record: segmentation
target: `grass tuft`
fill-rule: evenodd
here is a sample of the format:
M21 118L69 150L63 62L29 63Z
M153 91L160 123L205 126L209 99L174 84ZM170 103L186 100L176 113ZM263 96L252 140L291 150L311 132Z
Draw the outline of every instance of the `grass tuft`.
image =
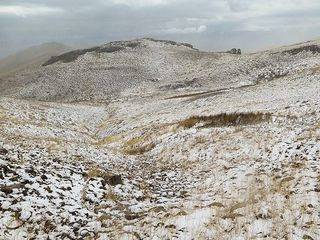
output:
M202 127L224 127L244 125L250 125L271 121L272 117L273 116L269 113L265 113L257 112L253 113L249 112L250 113L229 113L231 114L224 113L216 115L204 116L193 116L187 119L183 120L178 123L179 126L185 128L191 128L198 124L203 123Z

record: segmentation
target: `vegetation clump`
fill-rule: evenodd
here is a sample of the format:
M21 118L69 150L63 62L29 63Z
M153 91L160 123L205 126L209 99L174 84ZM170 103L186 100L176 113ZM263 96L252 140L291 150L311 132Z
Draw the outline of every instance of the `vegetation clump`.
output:
M317 45L306 45L308 46L304 46L297 48L291 49L283 52L283 53L287 53L292 55L296 55L304 51L306 52L310 52L314 54L319 53L320 53L320 47Z
M142 137L136 137L126 142L123 147L123 152L128 155L141 155L152 150L156 145L153 142L145 143L144 142L145 139Z
M86 177L89 179L96 178L102 178L103 180L104 185L108 184L112 186L121 185L123 184L122 176L118 174L111 174L99 168L94 168L92 169L86 173Z
M73 62L78 59L78 57L87 53L93 52L100 53L111 53L120 51L125 49L125 47L135 48L139 46L141 44L138 42L123 42L120 41L116 42L112 42L106 45L84 49L71 51L60 55L51 57L51 58L41 66L45 66L53 64L60 61L61 62L66 63Z
M266 113L256 112L254 113L250 112L248 113L224 113L215 115L205 116L191 116L190 118L183 120L179 122L179 126L186 128L190 128L195 126L196 124L203 123L202 127L224 127L244 125L250 125L257 124L263 122L267 122L271 120L272 116L270 113Z

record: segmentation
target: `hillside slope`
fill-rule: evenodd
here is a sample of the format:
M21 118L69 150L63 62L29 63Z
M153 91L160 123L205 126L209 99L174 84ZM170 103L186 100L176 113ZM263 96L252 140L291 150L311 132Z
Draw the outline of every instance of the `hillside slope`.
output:
M316 41L241 56L221 53L204 53L184 44L146 39L112 43L89 49L74 51L52 58L35 72L24 72L5 85L0 100L0 239L185 239L320 239L320 80L320 51Z
M296 45L260 53L244 55L236 55L224 53L209 53L196 50L191 45L177 43L170 41L162 41L151 39L137 39L139 40L113 42L93 48L73 51L54 57L35 70L29 71L23 71L13 77L1 82L0 94L24 98L51 101L98 101L111 100L121 97L148 95L150 92L160 94L181 91L190 88L194 91L211 91L238 87L255 84L260 81L268 80L297 72L302 67L316 65L319 61L316 56L319 52L318 42L310 42L303 45Z

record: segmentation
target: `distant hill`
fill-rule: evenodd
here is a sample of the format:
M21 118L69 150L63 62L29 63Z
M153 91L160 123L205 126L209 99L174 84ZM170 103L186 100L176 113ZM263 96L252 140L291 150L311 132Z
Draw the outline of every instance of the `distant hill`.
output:
M72 48L63 44L54 42L49 42L51 43L46 43L28 48L26 49L11 55L5 58L0 60L0 76L4 76L13 74L19 71L40 66L41 64L45 62L53 56L59 55L65 52L72 50Z
M71 102L117 100L123 98L129 98L133 96L147 96L151 93L164 94L172 93L177 94L191 89L198 92L217 91L224 91L245 86L252 86L258 83L293 75L299 73L302 63L305 69L314 68L318 63L318 57L320 53L320 41L312 41L251 54L237 54L206 52L200 51L189 44L163 40L158 40L146 38L127 41L116 41L89 48L70 51L59 54L50 53L42 57L34 55L35 63L38 67L17 72L17 74L1 78L0 85L0 96L7 96L48 101ZM15 61L23 60L23 54L15 57ZM49 54L54 56L48 58ZM29 56L33 54L25 54Z

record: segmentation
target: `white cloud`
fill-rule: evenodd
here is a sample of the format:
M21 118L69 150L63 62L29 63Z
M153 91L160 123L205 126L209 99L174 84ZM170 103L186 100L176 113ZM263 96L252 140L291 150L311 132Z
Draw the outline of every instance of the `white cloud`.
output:
M205 32L207 30L207 26L206 25L202 25L198 27L197 32L200 33Z
M15 15L21 17L25 17L35 15L45 15L52 14L56 13L63 12L63 10L59 8L53 8L41 6L18 6L20 5L12 6L1 6L0 4L0 14Z
M198 27L176 28L172 28L161 30L160 33L171 34L187 34L198 33L202 33L206 31L207 30L207 26L206 25L202 25Z

